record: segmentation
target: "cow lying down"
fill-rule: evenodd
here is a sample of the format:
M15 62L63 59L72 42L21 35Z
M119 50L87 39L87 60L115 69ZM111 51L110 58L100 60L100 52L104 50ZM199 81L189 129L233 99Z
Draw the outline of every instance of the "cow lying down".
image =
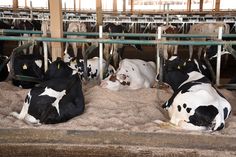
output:
M116 91L124 88L127 89L149 88L153 86L155 82L156 69L155 64L154 62L147 62L142 60L136 59L124 59L119 63L119 67L116 72L116 73L109 76L101 82L101 87Z
M171 86L174 91L174 93L170 99L165 103L164 103L162 107L167 110L170 118L170 122L184 129L191 130L212 130L214 131L223 129L225 125L225 120L229 117L231 110L231 106L224 96L217 91L212 85L208 78L199 72L195 71L188 71L190 70L185 64L185 67L176 64L176 60L179 58L172 58L166 62L166 64L164 67L164 76L163 81L167 83Z
M79 59L77 62L76 59L77 58L71 57L67 54L64 55L64 60L72 69L77 70L78 73L82 81L83 79L84 81L84 61L83 59ZM99 75L99 57L94 57L92 58L87 60L87 74L88 80L90 80L97 79L97 78ZM108 68L107 72L105 73L105 77L109 76L109 75L114 73L115 71L114 67L111 65L109 65ZM105 70L106 62L103 58L103 62L102 66Z
M20 113L13 112L9 114L28 123L36 125L43 124L51 124L63 122L67 121L70 119L83 113L85 105L84 102L84 97L82 91L81 82L77 72L75 72L70 68L64 62L58 59L50 65L48 70L46 73L46 81L31 89L27 95L24 102L23 107Z

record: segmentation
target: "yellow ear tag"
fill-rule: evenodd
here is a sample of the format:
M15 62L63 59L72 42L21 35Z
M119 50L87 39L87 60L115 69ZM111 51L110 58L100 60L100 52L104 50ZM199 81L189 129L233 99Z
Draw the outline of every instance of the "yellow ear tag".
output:
M58 64L57 68L60 69L60 64Z
M179 69L180 69L180 66L176 67Z
M25 63L22 68L25 70L27 69L27 65Z

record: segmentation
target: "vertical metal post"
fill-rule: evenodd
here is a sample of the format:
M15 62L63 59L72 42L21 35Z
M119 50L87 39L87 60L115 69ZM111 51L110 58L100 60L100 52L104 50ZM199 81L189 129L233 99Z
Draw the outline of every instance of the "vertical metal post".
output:
M217 57L216 72L216 85L219 86L220 84L220 70L221 66L220 68L221 64L221 50L222 46L220 45L218 45ZM223 27L219 27L218 38L220 40L222 40Z
M48 68L48 49L47 42L44 41L43 43L43 47L44 61L44 71L46 72ZM42 32L43 31L42 37L47 37L47 29L46 28L43 28ZM46 25L43 26L45 27Z
M103 78L103 43L99 43L99 74L100 82ZM103 38L102 33L103 35L103 29L102 25L99 25L99 38L102 39Z
M160 70L160 45L158 42L156 48L157 48L156 51L156 61L157 63L156 62L157 66L157 74L159 74ZM161 38L161 31L162 31L161 27L158 27L158 35L157 40L159 41Z

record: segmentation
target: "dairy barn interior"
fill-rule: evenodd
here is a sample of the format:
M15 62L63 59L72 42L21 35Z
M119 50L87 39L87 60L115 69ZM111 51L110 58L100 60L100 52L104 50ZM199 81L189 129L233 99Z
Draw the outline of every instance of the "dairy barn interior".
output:
M0 110L0 156L20 156L93 157L115 156L126 157L136 156L143 157L170 157L207 157L236 156L236 85L236 60L236 3L228 0L39 0L0 0Z

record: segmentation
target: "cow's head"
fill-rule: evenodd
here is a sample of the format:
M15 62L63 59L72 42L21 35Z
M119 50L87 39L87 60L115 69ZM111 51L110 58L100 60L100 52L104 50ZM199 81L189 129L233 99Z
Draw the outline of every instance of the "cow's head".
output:
M109 76L106 79L101 82L100 86L103 88L105 88L116 91L121 89L127 86L130 86L129 76L128 76L124 74L113 74Z
M61 58L57 58L57 60L51 63L49 66L48 70L46 71L45 78L43 79L48 80L56 78L62 78L69 77L76 73L76 71L75 71L68 66Z

